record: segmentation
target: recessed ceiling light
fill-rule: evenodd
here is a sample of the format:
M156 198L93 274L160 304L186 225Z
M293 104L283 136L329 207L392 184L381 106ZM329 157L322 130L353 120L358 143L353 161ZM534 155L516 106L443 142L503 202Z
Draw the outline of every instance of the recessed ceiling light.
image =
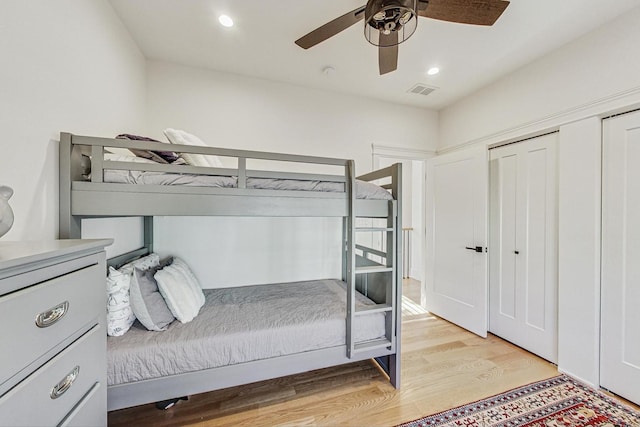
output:
M439 73L440 71L438 67L431 67L427 72L428 75L435 75Z
M225 26L226 27L232 27L234 24L232 18L226 15L220 15L218 19L221 25Z

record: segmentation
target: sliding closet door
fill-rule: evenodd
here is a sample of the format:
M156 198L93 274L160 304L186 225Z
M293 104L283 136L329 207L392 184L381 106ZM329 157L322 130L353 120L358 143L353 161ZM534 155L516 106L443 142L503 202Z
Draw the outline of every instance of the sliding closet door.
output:
M426 225L427 237L426 252L425 293L426 307L429 311L481 336L486 337L487 329L487 271L485 247L486 243L487 213L486 215L488 174L486 151L485 147L480 147L438 156L427 161L426 208Z
M490 150L490 223L489 262L490 266L489 305L489 331L526 349L552 362L557 362L557 197L556 154L557 134L552 134Z
M603 124L603 174L602 251L601 336L601 385L606 388L640 405L640 111L605 120Z

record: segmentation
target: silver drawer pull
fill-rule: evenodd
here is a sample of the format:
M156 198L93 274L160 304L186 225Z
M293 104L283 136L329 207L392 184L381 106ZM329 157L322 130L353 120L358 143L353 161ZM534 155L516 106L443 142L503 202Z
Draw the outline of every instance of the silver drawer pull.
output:
M66 377L52 388L50 395L51 399L56 399L64 394L72 385L78 376L80 368L79 366L76 366Z
M50 309L37 315L35 322L39 328L45 328L51 326L60 320L67 313L69 306L69 302L65 301Z

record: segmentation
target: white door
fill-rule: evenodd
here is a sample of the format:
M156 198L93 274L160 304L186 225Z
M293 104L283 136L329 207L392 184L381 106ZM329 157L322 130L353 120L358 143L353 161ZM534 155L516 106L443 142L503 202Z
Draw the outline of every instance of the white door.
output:
M490 150L490 165L489 288L489 331L552 362L557 363L557 196L556 155L557 133Z
M635 112L603 121L603 172L602 253L601 328L601 385L606 388L640 405L640 112Z
M426 200L426 224L427 242L426 247L425 296L426 308L431 312L483 337L487 335L487 256L485 252L487 221L487 186L488 178L486 149L482 146L436 157L427 161Z

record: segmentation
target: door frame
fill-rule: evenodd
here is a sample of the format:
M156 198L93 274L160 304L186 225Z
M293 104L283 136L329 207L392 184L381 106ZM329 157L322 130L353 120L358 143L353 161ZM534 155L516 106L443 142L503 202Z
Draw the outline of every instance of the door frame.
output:
M420 223L422 232L416 237L419 238L419 246L421 250L421 258L417 260L420 264L419 272L421 273L419 279L424 287L426 260L425 256L426 244L426 214L425 210L426 194L426 160L436 156L436 150L425 150L406 147L400 147L383 145L372 143L372 169L376 170L380 168L380 160L384 158L389 159L419 161L423 164L421 177L422 189L420 193L421 207L422 205ZM409 274L411 277L411 270Z

